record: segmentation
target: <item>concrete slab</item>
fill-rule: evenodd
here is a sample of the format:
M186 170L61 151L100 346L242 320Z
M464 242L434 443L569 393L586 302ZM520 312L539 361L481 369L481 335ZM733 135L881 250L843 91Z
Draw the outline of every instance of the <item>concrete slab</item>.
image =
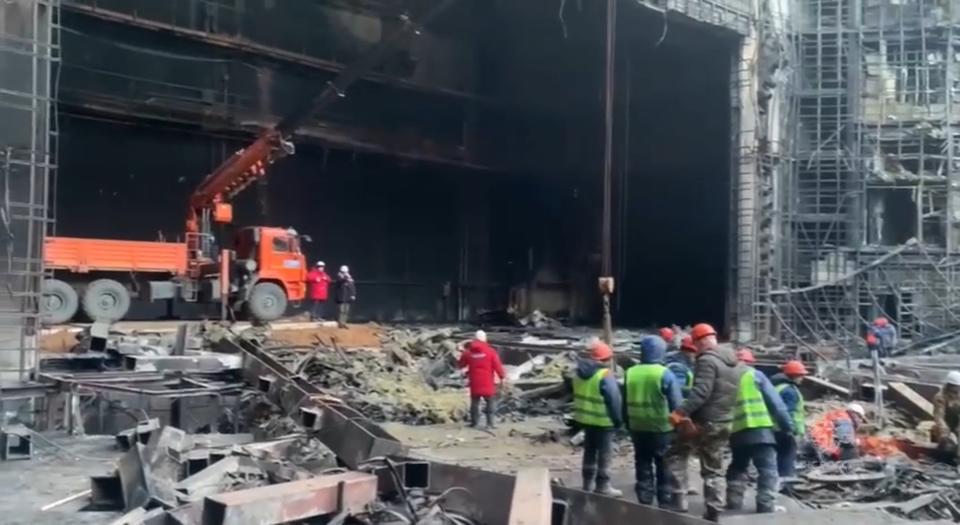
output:
M902 519L879 510L855 510L833 509L811 510L807 509L773 514L733 516L722 518L721 522L726 525L808 525L812 523L819 525L830 525L834 524L851 525L881 525L914 523L910 521ZM945 521L923 521L924 525L943 525L953 522Z

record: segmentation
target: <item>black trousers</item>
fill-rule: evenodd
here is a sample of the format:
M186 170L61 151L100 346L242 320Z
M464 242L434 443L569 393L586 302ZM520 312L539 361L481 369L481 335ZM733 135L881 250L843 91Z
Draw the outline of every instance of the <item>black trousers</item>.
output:
M777 461L778 473L780 477L793 477L795 473L798 448L797 440L793 435L781 432L775 433L777 454Z
M322 319L326 302L325 300L312 299L311 301L310 316L311 320L317 320Z
M636 479L635 490L639 503L652 506L655 496L659 506L668 506L671 501L671 475L666 465L665 457L673 436L673 432L640 432L632 434L634 449L635 471Z
M602 488L609 486L610 480L610 467L612 456L612 449L614 429L591 426L584 426L584 448L582 466L582 474L585 489Z
M471 425L475 426L479 425L480 407L481 400L485 400L485 411L487 423L488 426L494 426L495 420L494 420L496 409L496 398L493 396L471 396L471 404L470 409Z

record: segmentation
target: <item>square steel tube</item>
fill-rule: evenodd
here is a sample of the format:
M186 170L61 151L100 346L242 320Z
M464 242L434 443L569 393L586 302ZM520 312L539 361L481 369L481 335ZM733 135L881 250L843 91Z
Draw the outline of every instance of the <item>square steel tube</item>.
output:
M204 501L202 524L207 525L243 525L254 523L265 525L278 524L341 512L359 513L377 499L377 476L359 472L348 472L338 474L208 496Z

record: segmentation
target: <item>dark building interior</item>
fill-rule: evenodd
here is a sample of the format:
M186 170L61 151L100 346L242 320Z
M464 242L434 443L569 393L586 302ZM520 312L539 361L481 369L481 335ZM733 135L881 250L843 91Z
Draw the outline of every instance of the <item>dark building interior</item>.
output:
M376 320L453 321L517 306L590 322L598 319L603 152L604 24L602 2L548 1L461 0L404 43L338 102L314 115L295 138L297 153L272 165L269 177L248 190L237 202L235 223L289 226L314 238L305 249L309 260L323 259L332 268L349 263L358 282L357 316ZM59 77L59 172L55 205L57 235L154 240L182 237L185 203L194 186L225 158L252 140L258 129L291 112L398 24L401 1L270 0L222 3L76 0L63 2L63 62ZM686 323L702 320L723 324L729 268L732 144L730 79L735 37L627 2L620 2L617 47L614 152L613 268L618 280L614 317L617 324Z

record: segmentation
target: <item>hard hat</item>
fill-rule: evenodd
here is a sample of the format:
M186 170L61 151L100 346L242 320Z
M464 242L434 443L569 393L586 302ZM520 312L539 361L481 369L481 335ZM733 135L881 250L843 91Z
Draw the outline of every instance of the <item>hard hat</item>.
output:
M884 317L878 317L873 321L873 325L877 327L884 327L888 325L888 319Z
M315 265L315 266L320 267L325 267L325 265L324 261L317 261Z
M947 384L960 386L960 371L952 371L947 374L946 381Z
M739 361L749 364L752 364L756 362L756 359L751 350L746 348L742 348L736 351L736 355Z
M481 330L477 330L475 333L475 339L482 342L486 342L487 340L487 335L485 331Z
M613 353L609 346L603 341L598 340L593 342L590 348L591 352L591 358L597 361L604 361L613 357Z
M347 265L342 265L339 270L342 273L348 273L349 271L349 269Z
M668 343L672 343L675 336L675 332L671 328L667 327L659 328L659 334L662 339Z
M717 334L713 327L706 323L699 323L692 328L691 332L691 336L694 341L696 341L704 337L711 336L716 336Z
M804 376L808 375L808 372L804 365L801 361L796 360L787 361L783 366L782 370L784 374L790 377Z
M681 350L687 351L696 352L697 350L693 342L693 338L689 335L684 335L681 341Z
M866 413L864 408L861 404L853 402L846 405L846 411L854 413L860 416L861 418L866 419Z

